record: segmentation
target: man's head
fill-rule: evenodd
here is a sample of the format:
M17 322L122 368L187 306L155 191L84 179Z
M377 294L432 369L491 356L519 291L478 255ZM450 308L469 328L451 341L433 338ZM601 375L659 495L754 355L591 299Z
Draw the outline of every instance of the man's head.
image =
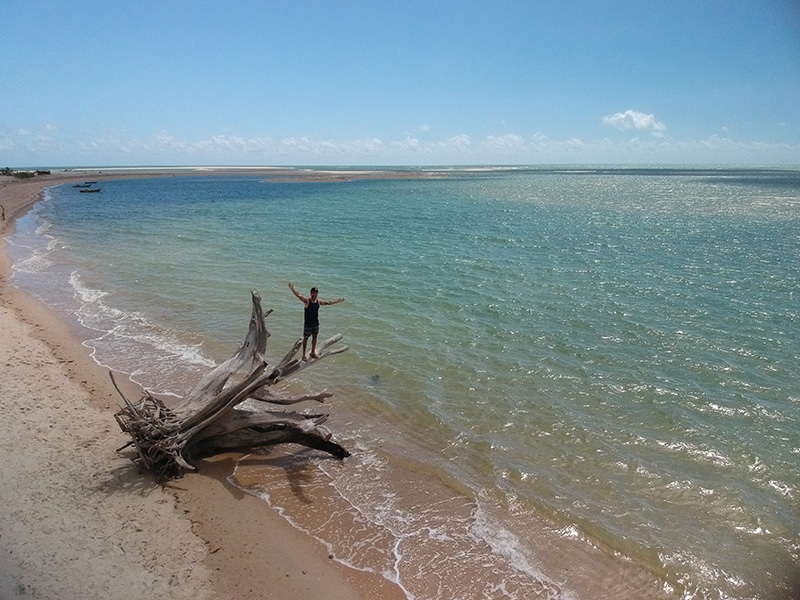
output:
M318 294L318 290L316 287L312 287L310 291L310 294L311 298L316 298Z

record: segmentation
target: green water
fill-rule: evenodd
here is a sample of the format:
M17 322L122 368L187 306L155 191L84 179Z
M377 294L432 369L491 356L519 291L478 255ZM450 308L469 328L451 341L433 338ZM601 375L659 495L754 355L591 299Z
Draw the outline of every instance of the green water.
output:
M247 471L250 484L299 527L318 537L347 565L381 571L404 586L410 598L605 597L773 598L790 587L800 567L798 530L800 381L796 366L800 355L800 173L756 170L531 170L492 172L453 171L447 179L305 183L270 182L256 177L154 179L104 182L102 194L79 195L69 187L54 188L9 241L17 266L14 282L82 321L99 362L126 371L155 392L182 394L199 371L227 357L247 329L250 289L260 290L265 308L276 309L268 322L275 359L301 335L302 307L285 286L293 280L303 292L316 285L322 298L347 297L346 303L321 309L322 338L341 331L351 350L304 374L300 386L335 391L330 425L339 439L357 450L351 463L315 462L320 491L339 515L359 515L387 545L382 558L360 556L354 539L328 530L278 492L281 480ZM617 595L591 578L610 564L623 583ZM462 568L487 575L484 584L465 587L467 578L439 575ZM414 578L439 578L439 587L415 589ZM569 578L569 561L590 564L599 564Z

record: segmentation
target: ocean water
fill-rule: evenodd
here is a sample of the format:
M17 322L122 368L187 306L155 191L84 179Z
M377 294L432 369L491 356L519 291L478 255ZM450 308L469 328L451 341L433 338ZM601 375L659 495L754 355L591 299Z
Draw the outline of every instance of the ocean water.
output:
M435 178L302 183L251 176L192 176L102 182L101 194L80 194L68 185L51 188L8 239L16 285L31 292L76 324L98 362L129 375L156 394L181 396L201 374L233 353L247 330L252 289L270 310L268 358L278 360L302 333L302 306L286 287L293 280L301 291L317 286L323 299L347 298L346 303L321 308L322 339L341 332L350 351L321 362L288 384L298 391L332 390L329 427L354 456L342 462L299 447L284 446L242 457L229 479L326 546L336 561L384 575L417 599L539 598L592 600L601 598L774 599L791 597L800 567L800 170L575 168L439 169Z

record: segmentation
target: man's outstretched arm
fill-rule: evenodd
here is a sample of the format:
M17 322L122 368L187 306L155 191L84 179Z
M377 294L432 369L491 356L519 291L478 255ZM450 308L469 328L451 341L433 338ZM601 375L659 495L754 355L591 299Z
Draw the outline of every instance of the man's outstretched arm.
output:
M292 281L287 284L289 288L298 299L307 304L308 300L308 299L299 293L296 289Z
M341 297L336 300L332 301L320 301L321 306L322 305L331 305L341 303L345 301L345 297Z

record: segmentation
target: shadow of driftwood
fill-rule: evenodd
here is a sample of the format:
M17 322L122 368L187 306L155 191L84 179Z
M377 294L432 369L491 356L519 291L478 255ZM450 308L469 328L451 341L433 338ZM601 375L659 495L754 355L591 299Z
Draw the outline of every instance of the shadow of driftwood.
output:
M297 500L307 504L314 503L307 490L315 484L316 469L310 458L317 460L339 460L329 455L309 448L299 447L294 451L289 451L285 448L266 448L246 455L238 454L221 455L198 461L198 474L222 481L225 486L235 498L239 498L246 493L228 480L238 466L245 466L249 469L264 469L273 475L278 468L283 472L289 488Z
M96 473L95 478L94 491L108 495L117 494L127 494L134 493L145 496L162 488L162 485L157 482L154 474L138 466L133 460L136 452L119 452L119 458L109 470Z

